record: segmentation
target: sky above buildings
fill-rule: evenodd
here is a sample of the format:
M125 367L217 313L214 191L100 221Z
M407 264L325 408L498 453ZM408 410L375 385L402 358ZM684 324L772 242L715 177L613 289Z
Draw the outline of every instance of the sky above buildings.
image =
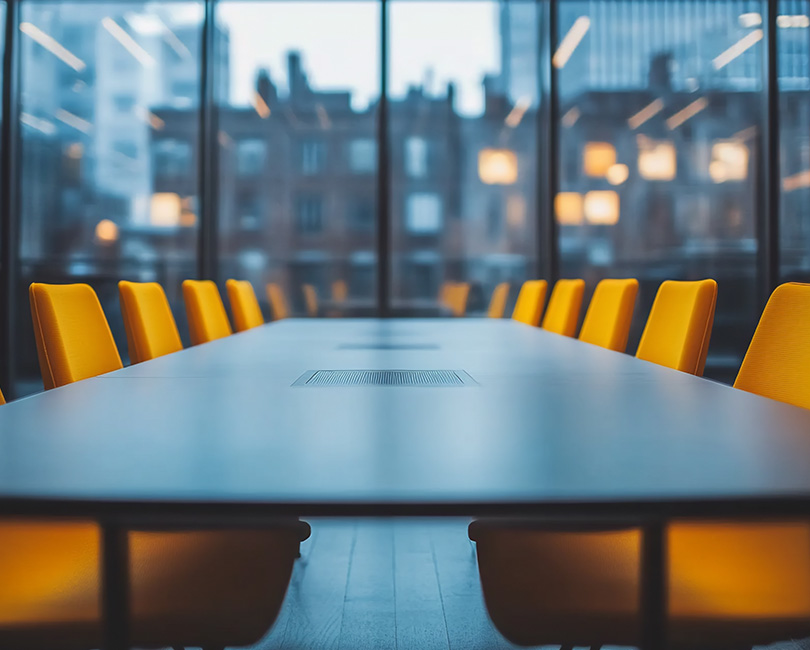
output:
M305 70L313 87L319 90L352 90L354 109L363 109L379 95L379 4L372 2L222 2L217 9L218 19L228 28L230 40L231 100L234 104L249 104L258 68L269 67L273 82L286 89L286 53L293 50L301 51ZM456 83L457 110L466 115L479 115L483 109L482 77L486 74L500 72L500 41L497 3L488 2L394 2L389 3L390 55L389 96L396 98L404 95L410 85L425 83L427 91L443 95L449 81Z

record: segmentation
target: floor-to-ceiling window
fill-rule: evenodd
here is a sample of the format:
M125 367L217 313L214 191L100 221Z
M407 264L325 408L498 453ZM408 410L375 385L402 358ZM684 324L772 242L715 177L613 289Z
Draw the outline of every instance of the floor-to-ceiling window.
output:
M220 278L235 277L251 280L263 300L265 283L274 282L282 286L295 313L304 312L303 285L313 285L324 313L350 305L372 311L375 304L377 204L377 111L380 93L380 4L366 1L312 2L306 1L262 2L223 0L216 5L218 51L214 70L217 89L219 162L218 169Z
M630 352L636 344L658 285L665 279L715 278L719 285L717 312L707 367L708 376L728 378L737 370L760 309L757 291L757 218L761 214L760 193L762 168L758 154L763 121L764 91L762 2L745 0L676 0L640 2L636 0L559 0L558 43L552 62L557 74L559 98L559 192L555 199L562 277L584 277L591 288L601 277L637 276L641 285Z
M516 285L537 273L538 140L539 70L539 4L529 1L497 2L486 0L424 2L417 0L392 0L389 5L390 49L388 94L390 163L391 301L396 313L417 313L435 306L442 284L451 281L470 282L472 289L467 305L474 312L483 309L496 283L510 281Z
M201 41L202 2L135 3L45 2L21 2L19 32L19 118L20 182L18 190L19 230L19 281L16 299L17 376L25 391L36 388L39 376L27 298L29 282L87 282L97 290L124 359L127 351L117 294L117 280L159 281L166 289L175 314L185 335L180 282L196 274L198 204L197 147ZM165 113L182 112L185 117L182 129L176 129Z

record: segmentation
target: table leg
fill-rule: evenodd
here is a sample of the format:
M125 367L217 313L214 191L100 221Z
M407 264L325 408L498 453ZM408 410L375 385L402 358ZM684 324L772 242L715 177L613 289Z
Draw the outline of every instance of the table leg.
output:
M101 593L102 599L102 650L129 650L129 554L128 531L119 525L104 523L102 527L102 569L101 573L102 585Z
M641 590L642 650L665 650L667 641L667 599L668 589L666 535L666 524L657 523L645 526L642 533L641 570Z

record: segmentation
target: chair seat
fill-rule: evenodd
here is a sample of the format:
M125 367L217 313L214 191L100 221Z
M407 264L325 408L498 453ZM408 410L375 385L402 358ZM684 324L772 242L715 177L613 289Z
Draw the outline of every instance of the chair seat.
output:
M486 605L495 626L509 641L521 645L638 645L640 641L640 557L642 534L639 528L543 530L527 525L481 522L471 529L477 543L480 576ZM669 592L668 640L671 648L740 648L810 635L810 525L803 523L735 523L675 524L668 530Z

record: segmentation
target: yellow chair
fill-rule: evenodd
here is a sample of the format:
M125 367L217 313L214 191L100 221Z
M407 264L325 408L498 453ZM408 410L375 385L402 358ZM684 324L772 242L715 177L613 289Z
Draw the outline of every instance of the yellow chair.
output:
M45 389L50 389L119 369L123 367L115 342L95 292L87 284L53 285L34 283L29 286L29 294L37 351Z
M332 298L335 303L342 303L346 301L348 297L348 286L345 280L336 280L331 284L332 292Z
M597 284L587 310L579 336L579 340L619 352L625 351L630 329L638 287L638 281L634 279L604 279Z
M300 539L308 535L308 525L295 521L267 531L131 531L128 538L131 569L131 644L144 647L187 646L213 648L250 645L259 640L274 622L286 591ZM99 566L100 533L93 521L58 522L3 518L0 525L0 648L48 648L54 650L89 650L101 646ZM122 367L121 362L102 309L93 289L86 285L53 285L35 284L30 287L31 306L42 372L53 388Z
M503 282L498 284L493 291L487 314L489 318L503 318L506 310L506 304L509 296L510 284L507 282Z
M318 306L318 298L317 291L314 285L310 284L304 284L302 288L304 296L306 310L309 317L314 318L318 316L319 307Z
M717 293L717 283L712 279L697 281L666 281L659 287L636 353L636 357L691 374L702 376L705 364L713 324Z
M470 284L465 282L454 283L451 289L450 296L450 302L449 306L454 317L462 317L466 315L470 290Z
M641 530L635 529L579 532L484 525L475 530L485 596L496 624L511 640L529 644L636 645L639 640L639 610ZM771 520L738 522L680 522L670 525L667 534L669 588L668 595L668 639L670 648L741 648L810 635L810 524L806 521ZM791 283L777 287L766 306L734 384L736 388L805 408L810 408L810 285ZM507 597L510 581L517 588Z
M273 314L273 320L281 320L289 317L290 313L288 304L283 290L279 284L275 283L268 283L266 286L266 291Z
M118 285L120 302L126 333L131 363L139 363L182 350L182 345L177 326L163 288L157 283L140 283L120 281Z
M552 292L541 329L565 336L571 337L575 336L584 293L585 283L582 279L557 280Z
M226 281L226 285L236 331L240 332L263 325L265 322L252 285L249 281L239 281L230 279Z
M544 307L547 288L547 282L544 280L531 280L523 283L518 296L513 313L512 319L522 323L534 326L539 326Z
M191 341L192 345L198 345L229 336L233 333L218 289L215 283L209 280L185 280L182 285Z

